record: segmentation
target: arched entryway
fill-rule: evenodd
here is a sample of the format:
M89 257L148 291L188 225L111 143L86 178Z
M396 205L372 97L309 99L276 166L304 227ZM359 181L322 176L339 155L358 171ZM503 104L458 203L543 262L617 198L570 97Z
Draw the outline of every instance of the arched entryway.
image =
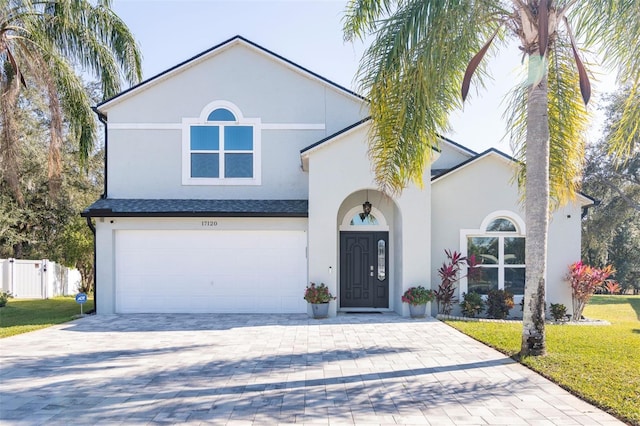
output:
M343 217L340 227L339 247L340 279L339 283L340 309L386 309L390 307L389 303L390 271L389 229L384 213L367 202L362 205L358 205L351 207Z

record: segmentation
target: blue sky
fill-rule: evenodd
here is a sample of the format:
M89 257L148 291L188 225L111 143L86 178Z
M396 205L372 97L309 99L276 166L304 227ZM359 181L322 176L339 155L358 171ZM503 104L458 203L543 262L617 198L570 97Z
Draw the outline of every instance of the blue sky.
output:
M235 35L241 35L264 47L341 85L356 90L354 79L365 45L361 42L345 43L342 36L342 20L346 0L290 0L286 1L260 0L253 1L191 0L114 0L113 8L133 32L142 49L144 79L149 78ZM501 102L508 90L519 81L516 70L521 55L515 46L507 46L499 57L490 63L493 81L477 93L472 86L471 97L465 105L464 111L457 111L451 117L452 131L445 135L477 152L493 147L510 153L508 142L501 140L505 133Z

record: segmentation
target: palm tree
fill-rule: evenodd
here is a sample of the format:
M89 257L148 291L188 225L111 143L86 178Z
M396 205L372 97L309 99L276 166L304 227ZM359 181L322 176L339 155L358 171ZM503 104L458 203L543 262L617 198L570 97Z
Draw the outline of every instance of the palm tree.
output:
M0 119L2 123L0 155L2 178L7 184L19 206L25 205L19 178L20 144L23 139L19 134L16 122L22 93L28 97L31 90L45 94L50 122L49 129L50 136L48 162L49 186L53 197L61 185L61 150L63 137L77 139L81 161L86 160L95 140L96 126L91 107L91 101L78 74L81 69L100 79L103 96L107 98L119 93L122 77L131 84L141 80L141 56L134 38L124 23L111 9L111 0L0 0Z
M420 182L424 167L440 134L448 131L448 117L451 111L461 106L474 74L481 84L488 71L482 58L490 49L491 42L503 43L511 37L517 40L527 65L527 82L516 89L509 105L510 139L517 157L525 164L518 177L523 190L527 228L525 302L521 355L542 355L546 350L544 327L544 299L548 221L550 207L560 205L573 197L578 189L584 154L585 133L588 123L586 105L591 91L587 72L578 54L576 38L586 47L601 52L607 66L615 66L618 71L618 82L628 84L630 89L617 123L611 149L622 158L633 150L640 134L640 105L635 101L640 91L640 53L636 46L640 36L640 8L634 0L352 0L348 4L344 27L346 40L375 35L361 62L358 76L361 91L369 97L372 126L369 153L374 165L377 182L384 191L398 193L411 181Z

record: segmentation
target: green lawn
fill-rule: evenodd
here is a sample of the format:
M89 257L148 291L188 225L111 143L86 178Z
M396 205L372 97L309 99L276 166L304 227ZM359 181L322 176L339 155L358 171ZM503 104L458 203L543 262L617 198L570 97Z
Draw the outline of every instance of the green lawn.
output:
M550 325L546 327L547 355L543 357L529 357L518 360L525 365L556 382L566 389L629 423L640 426L640 296L618 296L596 295L584 311L584 317L608 320L611 326L588 326ZM519 323L498 323L446 321L451 326L511 356L516 356L519 351L522 327Z
M5 307L0 308L0 338L6 337L48 327L52 325L66 322L72 320L74 316L80 314L80 305L76 302L74 297L59 297L51 299L10 299ZM83 306L83 311L86 312L94 308L93 300L89 299Z

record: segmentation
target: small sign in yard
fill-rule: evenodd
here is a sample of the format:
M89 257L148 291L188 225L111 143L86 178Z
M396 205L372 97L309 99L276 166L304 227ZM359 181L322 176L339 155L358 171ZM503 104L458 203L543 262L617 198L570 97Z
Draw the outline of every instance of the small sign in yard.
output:
M78 293L75 297L76 302L79 304L80 304L81 311L81 315L83 315L83 304L87 302L87 294L85 293Z

